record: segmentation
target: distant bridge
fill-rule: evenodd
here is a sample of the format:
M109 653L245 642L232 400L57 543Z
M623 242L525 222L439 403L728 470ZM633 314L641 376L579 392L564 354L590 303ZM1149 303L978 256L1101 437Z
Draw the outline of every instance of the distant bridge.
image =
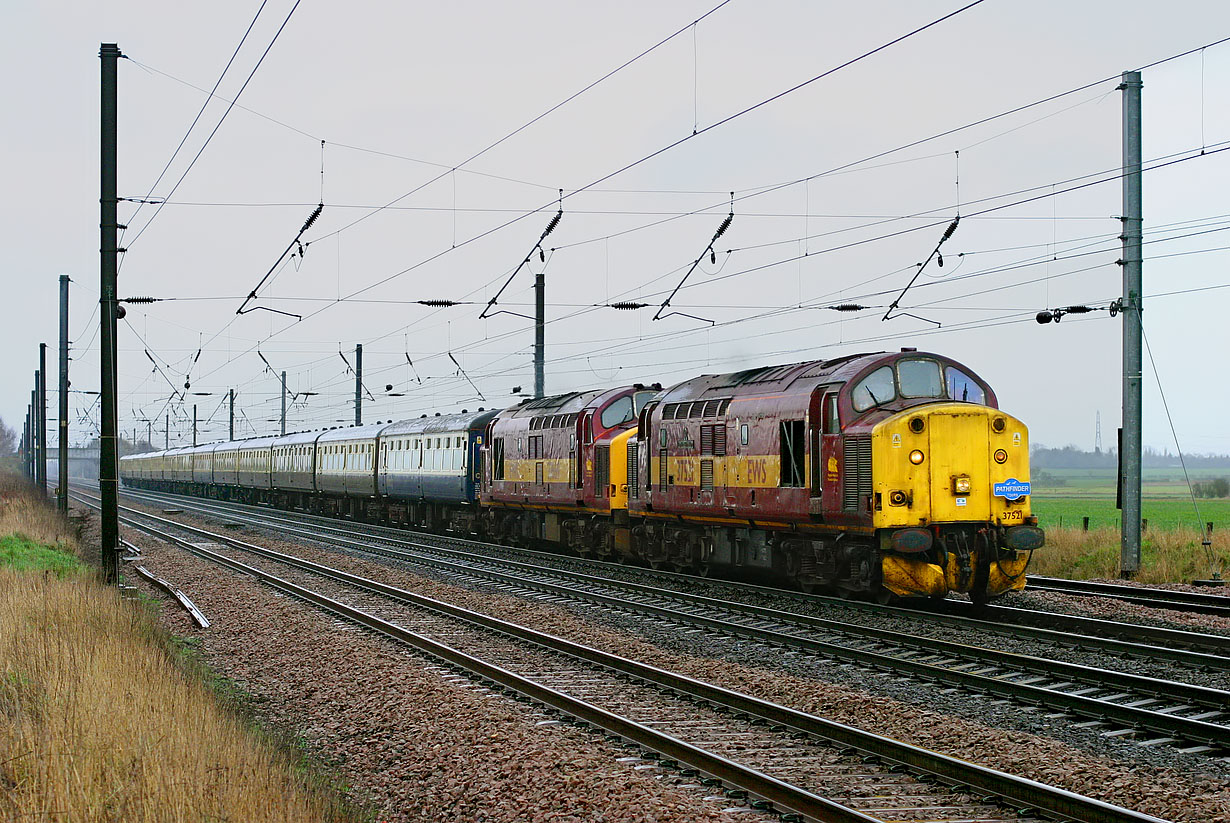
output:
M70 479L97 480L99 476L99 459L100 449L96 447L68 447L68 466ZM58 483L59 469L58 450L54 448L48 449L47 475L50 487Z

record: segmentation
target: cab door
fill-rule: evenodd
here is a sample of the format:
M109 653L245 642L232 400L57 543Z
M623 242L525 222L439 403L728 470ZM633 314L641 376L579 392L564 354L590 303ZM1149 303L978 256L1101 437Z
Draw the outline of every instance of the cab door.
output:
M840 507L841 499L839 494L841 434L838 400L838 391L836 387L826 387L816 391L813 396L814 425L810 439L812 463L810 480L811 484L809 507L812 515L821 515L826 510L833 510Z

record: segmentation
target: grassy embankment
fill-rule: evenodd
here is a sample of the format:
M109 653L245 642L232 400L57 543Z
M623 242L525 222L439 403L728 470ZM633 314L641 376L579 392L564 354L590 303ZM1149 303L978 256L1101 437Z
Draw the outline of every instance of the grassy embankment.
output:
M1047 532L1047 547L1035 553L1030 569L1032 573L1081 579L1118 577L1120 568L1119 512L1116 508L1116 482L1114 470L1052 469L1036 473L1035 492L1031 497L1032 509ZM1198 499L1198 521L1181 469L1146 469L1143 476L1142 517L1149 522L1143 536L1142 567L1136 579L1148 583L1183 582L1208 577L1214 572L1230 573L1230 499ZM1212 558L1201 544L1201 523L1214 522ZM1193 470L1190 478L1195 481L1226 475L1226 470ZM1083 517L1090 517L1090 531L1083 531Z
M159 628L150 609L120 599L113 588L104 587L78 557L74 531L18 477L0 475L0 819L54 821L315 821L352 819L318 778L308 777L292 753L265 740L238 713L222 705L207 683L204 667L178 653L172 639Z

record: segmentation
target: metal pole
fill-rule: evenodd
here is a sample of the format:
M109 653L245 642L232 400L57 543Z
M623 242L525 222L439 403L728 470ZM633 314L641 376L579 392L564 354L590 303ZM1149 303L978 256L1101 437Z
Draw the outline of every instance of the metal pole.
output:
M229 390L229 440L234 441L234 406L235 392L233 388Z
M69 417L68 340L69 278L67 274L60 274L60 356L58 434L58 502L61 513L66 515L68 511L68 463Z
M116 43L103 43L100 48L101 76L100 236L101 410L100 464L101 518L101 555L104 578L108 584L118 583L118 467L116 375L117 244L117 66L121 53Z
M193 404L193 418L192 443L194 448L198 445L197 438L198 437L197 430L198 423L197 412L197 404Z
M20 453L23 474L24 472L29 478L32 465L30 458L31 442L31 418L32 409L28 406L27 414L24 423L22 441L22 447Z
M165 418L164 441L164 450L169 449L169 412Z
M39 447L38 458L38 484L41 494L45 495L47 491L47 411L46 400L47 386L46 353L47 347L45 343L40 343L40 362L38 386L39 422L38 443Z
M543 398L545 390L544 363L545 347L545 278L543 273L537 273L535 277L535 300L536 304L535 325L534 370L534 398Z
M362 344L356 344L355 356L356 360L355 371L355 426L362 426Z
M1122 514L1121 537L1121 577L1133 577L1140 567L1141 555L1142 374L1142 266L1141 247L1143 226L1141 168L1141 76L1139 72L1123 72L1121 88L1123 92L1123 222L1122 241L1123 292L1121 306L1123 321L1122 362L1123 374L1122 397L1123 437L1121 462Z
M29 420L30 422L29 450L28 459L29 475L31 482L35 482L37 478L37 473L36 469L37 461L37 445L36 441L37 435L37 388L31 391ZM37 372L35 378L35 385L37 386Z
M281 434L285 436L286 432L286 372L282 370L281 375Z

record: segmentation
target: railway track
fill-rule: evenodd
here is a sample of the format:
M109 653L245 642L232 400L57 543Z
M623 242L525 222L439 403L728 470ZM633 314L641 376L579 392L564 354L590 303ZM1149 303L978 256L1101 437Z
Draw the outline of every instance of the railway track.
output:
M1189 684L919 636L888 629L858 625L560 569L547 569L514 561L477 558L467 551L430 546L403 537L360 535L341 525L314 523L310 528L292 525L293 518L266 509L239 515L228 507L193 502L183 508L251 527L277 530L279 536L314 541L354 551L380 554L427 568L464 584L485 583L522 596L546 596L573 604L614 610L674 627L733 635L772 649L786 650L909 676L946 688L1007 698L1074 717L1072 721L1110 736L1135 737L1145 745L1172 745L1187 753L1225 753L1230 747L1230 692ZM1154 652L1198 668L1230 669L1226 656L1161 649L1090 638L1091 643L1142 656Z
M1230 617L1230 597L1221 594L1181 591L1056 578L1029 576L1027 590L1055 592L1064 594L1108 598L1156 608Z
M862 821L976 820L990 823L1040 817L1095 823L1157 823L1159 819L885 738L403 590L165 518L125 509L124 521L167 542L417 649L460 677L477 681L482 687L539 704L562 720L603 730L612 743L623 742L660 767L676 769L730 798L783 820ZM226 555L201 540L234 548L278 569L277 574Z
M971 629L1013 637L1030 637L1069 646L1096 648L1127 657L1146 657L1187 662L1194 660L1185 651L1202 652L1212 657L1194 664L1203 666L1213 658L1223 661L1230 656L1230 637L1149 625L998 605L975 606L964 600L924 601L917 607L890 606L717 578L702 578L683 573L644 569L653 579L685 586L701 581L711 585L719 585L735 593L793 599L801 605L816 604L872 614L909 617L958 628ZM635 567L525 548L483 542L468 537L408 530L241 503L213 501L173 493L123 489L123 496L160 505L210 508L219 516L231 517L238 511L281 517L326 528L339 528L340 523L379 538L385 536L414 541L425 548L427 540L440 547L452 546L464 551L477 550L515 557L538 559L547 564L557 564L562 560L601 573L618 571L625 574ZM1124 641L1119 644L1100 642L1098 638Z
M124 490L124 496L152 505L181 507L232 519L239 513L309 525L314 529L346 533L357 530L374 539L407 542L420 549L435 549L456 556L473 556L475 550L493 555L492 559L541 561L528 564L535 567L558 566L562 561L607 577L638 571L665 586L691 587L699 582L730 591L735 596L762 596L793 601L803 608L811 605L830 606L871 615L891 615L953 628L1016 638L1027 637L1063 646L1100 651L1123 657L1168 660L1200 668L1230 670L1230 637L1162 627L990 604L975 610L967 601L945 600L937 604L926 600L921 607L890 606L715 578L699 578L689 574L648 569L524 548L515 548L448 534L419 532L261 506L209 500L170 493Z

